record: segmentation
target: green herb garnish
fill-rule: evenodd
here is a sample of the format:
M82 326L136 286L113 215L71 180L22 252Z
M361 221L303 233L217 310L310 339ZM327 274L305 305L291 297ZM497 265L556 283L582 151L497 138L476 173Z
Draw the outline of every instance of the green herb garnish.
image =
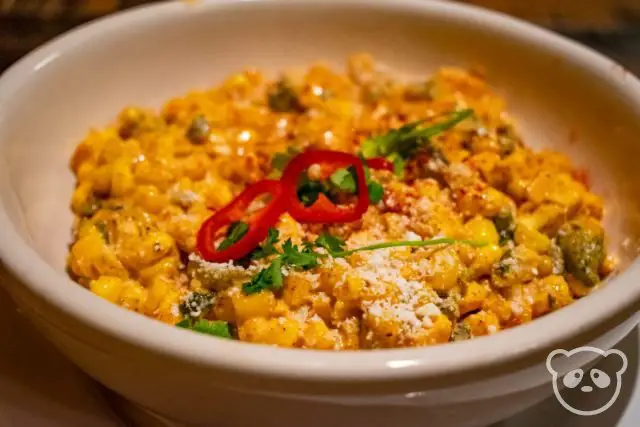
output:
M316 267L318 264L319 253L314 252L312 246L306 245L301 249L292 243L291 239L287 239L282 246L283 253L281 256L283 266L289 266L298 267L305 270Z
M245 294L254 294L266 289L277 290L283 286L283 277L282 268L295 267L305 270L318 266L320 254L313 251L312 247L306 245L301 248L293 244L291 240L287 239L283 244L281 253L276 251L272 243L270 247L273 248L273 253L277 255L266 268L261 269L249 282L243 285L243 290Z
M286 152L282 152L274 154L271 160L271 165L273 172L278 174L278 177L285 168L291 159L297 155L301 152L298 148L292 147L288 147Z
M228 228L226 238L220 243L217 249L219 251L223 250L228 248L239 241L248 231L249 227L247 223L239 221L232 223Z
M457 243L466 244L477 247L484 246L484 243L467 240L460 240L449 238L442 238L423 241L395 241L378 243L349 250L345 250L345 242L340 238L324 232L315 242L306 242L302 248L292 243L290 239L286 240L282 246L282 252L271 252L270 255L278 254L269 265L258 272L251 281L243 285L244 294L250 294L269 289L276 290L283 286L283 279L282 268L292 267L307 270L319 265L320 259L328 257L341 258L360 252L396 247L422 247ZM264 245L260 250L266 247L273 248L274 242L272 241ZM317 252L318 247L326 250L327 254ZM277 235L273 232L272 237Z
M319 181L310 179L307 174L302 176L298 185L297 191L299 200L306 206L310 206L316 201L319 194L323 194L333 201L337 192L342 192L353 194L357 192L357 178L353 167L337 169L329 178L328 182ZM271 161L272 171L270 175L271 178L279 178L288 163L295 155L301 153L297 148L289 147L286 152L277 153L273 156ZM382 198L383 194L383 189L382 185L372 179L369 168L363 164L370 202L374 204L378 203Z
M332 188L329 183L310 179L304 174L298 186L297 191L298 198L304 206L310 206L314 204L320 194L323 194L332 200Z
M278 252L275 246L279 239L279 231L274 228L269 228L268 232L268 236L264 244L251 253L251 258L254 260L265 258L271 255L278 254Z
M462 240L450 238L439 238L437 239L414 241L399 241L383 242L375 244L363 246L358 248L336 252L330 252L330 255L335 258L348 256L358 252L369 251L388 248L399 247L423 247L439 245L462 244L466 244L475 247L481 247L486 245L486 243L468 240Z
M366 158L385 157L394 163L397 175L401 176L404 171L404 161L414 153L419 148L424 147L446 164L447 161L441 150L429 143L431 138L452 128L464 120L473 115L473 109L466 109L460 111L451 113L452 117L448 120L444 121L425 127L419 127L424 123L430 119L423 119L409 123L397 129L394 129L385 134L368 139L364 141L361 147L362 155Z
M315 244L317 247L321 247L325 249L330 253L336 253L344 251L345 242L342 238L328 234L329 233L324 233L316 239Z
M260 292L269 289L275 290L281 288L283 285L283 275L281 270L282 266L282 260L280 255L273 260L269 266L260 270L251 280L251 281L243 285L243 292L248 295Z
M356 179L353 172L350 168L343 168L335 171L330 177L330 181L332 185L341 190L347 192L352 193L356 193Z
M369 197L371 204L375 204L379 203L382 199L384 194L384 190L381 184L377 182L373 181L370 181L368 185Z
M194 322L186 319L174 325L180 328L188 329L200 333L225 338L232 338L230 327L228 322L218 320L214 321L201 319Z
M337 190L352 194L357 192L357 177L353 167L338 169L330 176L330 182L333 190ZM369 193L369 199L371 204L377 204L383 197L384 190L381 184L371 178L371 174L363 159L363 167L367 184L367 188Z

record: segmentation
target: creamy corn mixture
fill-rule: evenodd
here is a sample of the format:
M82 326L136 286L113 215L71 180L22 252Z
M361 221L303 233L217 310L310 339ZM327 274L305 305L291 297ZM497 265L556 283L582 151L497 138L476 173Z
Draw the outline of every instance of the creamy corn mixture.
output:
M456 68L442 68L429 78L409 82L396 79L366 55L356 55L349 59L345 74L321 65L271 81L252 69L231 76L219 86L170 100L159 112L132 107L123 109L114 125L91 131L76 149L70 162L78 182L70 203L77 218L68 259L69 273L76 281L106 300L170 324L206 319L229 326L227 335L244 341L291 347L343 350L432 345L487 335L533 320L583 297L614 269L614 261L604 253L603 200L589 191L586 175L560 153L549 151L535 152L523 144L501 98L496 96L478 73ZM449 113L473 108L474 116L428 140L428 150L418 150L408 161L402 178L389 171L370 171L384 191L380 201L370 206L360 221L333 225L299 224L285 213L277 224L279 249L287 238L297 245L313 241L324 232L345 240L346 249L384 241L419 241L443 236L486 243L478 247L462 243L424 247L397 247L357 253L341 258L323 257L314 269L283 268L284 286L249 294L242 289L270 260L212 263L204 261L196 252L196 234L203 221L232 200L248 184L279 173L272 162L280 154L319 148L356 153L363 141L419 119L434 124Z

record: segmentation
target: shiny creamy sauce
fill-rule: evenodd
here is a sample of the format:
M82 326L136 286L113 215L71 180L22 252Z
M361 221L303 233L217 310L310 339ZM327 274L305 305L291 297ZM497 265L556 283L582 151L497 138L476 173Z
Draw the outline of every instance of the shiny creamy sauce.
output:
M615 269L615 261L604 252L603 200L589 191L585 172L576 169L565 155L551 151L533 152L521 139L504 103L477 73L455 68L442 68L433 75L409 83L379 69L371 57L363 54L350 57L345 73L314 64L301 75L268 81L258 70L234 74L218 86L169 100L159 112L131 107L123 109L114 125L91 131L78 146L70 162L78 182L70 203L77 218L67 264L73 279L113 303L170 324L208 320L236 340L290 347L342 350L433 345L491 334L531 321L585 296ZM371 178L383 187L382 199L371 204L360 220L345 224L301 224L285 213L276 225L278 232L277 251L287 239L300 247L326 233L344 241L345 250L387 241L422 241L442 237L483 242L480 246L459 243L419 247L395 247L356 253L343 257L322 256L312 269L282 266L283 287L247 294L242 287L273 261L273 256L251 261L214 263L203 260L196 250L196 235L203 221L230 202L244 187L260 179L279 175L274 158L279 155L318 148L358 153L363 142L420 119L426 128L463 109L473 109L473 116L425 141L407 158L404 177L385 170L371 170Z

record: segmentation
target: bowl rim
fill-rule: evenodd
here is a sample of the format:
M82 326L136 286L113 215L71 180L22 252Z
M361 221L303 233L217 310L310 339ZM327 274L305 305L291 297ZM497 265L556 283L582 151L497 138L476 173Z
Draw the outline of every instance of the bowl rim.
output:
M598 299L584 298L563 309L519 327L469 341L429 347L363 351L332 352L271 347L213 338L185 331L126 310L91 294L43 260L19 233L5 211L4 200L0 198L0 258L21 284L45 302L60 309L74 319L100 332L146 350L199 366L295 381L341 384L348 382L395 382L412 379L448 379L464 372L484 372L488 376L541 362L549 350L591 334L605 323L618 322L636 310L640 297L640 287L634 285L634 278L640 277L640 261L636 260L624 271L597 292ZM631 107L640 117L640 82L631 74L612 71L624 69L613 61L590 49L549 31L500 13L458 3L415 0L397 0L393 2L382 0L215 0L186 5L181 1L146 5L119 12L83 25L56 38L30 53L8 69L0 78L0 120L10 106L11 97L41 69L64 56L64 52L91 42L98 35L104 37L120 28L157 20L170 20L178 14L222 11L239 7L338 7L345 6L407 11L467 22L496 30L525 44L543 45L548 52L561 56L574 65L585 68L596 78L605 79L612 89L625 96Z

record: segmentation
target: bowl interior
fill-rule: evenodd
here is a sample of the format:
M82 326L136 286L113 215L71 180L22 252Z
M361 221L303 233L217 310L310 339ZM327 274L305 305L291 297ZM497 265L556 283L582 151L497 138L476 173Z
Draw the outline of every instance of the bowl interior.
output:
M606 221L611 248L619 254L624 268L636 257L636 240L640 233L640 172L636 160L640 155L640 95L637 81L622 68L562 41L555 47L548 44L558 40L545 34L519 36L514 26L522 25L526 32L535 31L521 23L493 24L489 15L479 15L471 9L457 9L454 15L449 5L424 6L424 2L307 2L297 1L239 2L216 1L155 6L163 13L148 13L143 9L109 18L39 49L7 73L0 82L0 204L20 235L63 278L72 221L69 205L74 181L67 164L74 147L92 126L102 127L126 105L159 107L163 101L192 89L213 86L230 73L250 67L261 68L274 77L280 70L301 67L320 60L341 68L351 53L367 51L402 76L425 77L442 65L482 66L495 89L506 98L527 144L568 153L578 165L589 169L595 191L606 198Z

